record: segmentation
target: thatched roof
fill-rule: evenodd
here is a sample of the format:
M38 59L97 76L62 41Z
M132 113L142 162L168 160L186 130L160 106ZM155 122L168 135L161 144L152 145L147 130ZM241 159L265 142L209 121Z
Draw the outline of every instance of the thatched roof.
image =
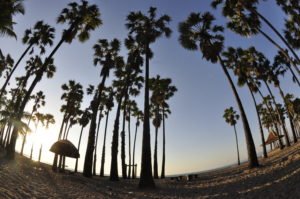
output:
M79 158L80 156L78 149L69 141L67 140L60 140L56 142L51 146L50 151L59 155L62 155L68 157L75 158Z
M267 139L265 143L266 144L270 144L280 139L278 138L280 137L281 138L284 136L282 135L278 135L280 136L278 137L277 133L276 133L272 131L271 132L270 131Z

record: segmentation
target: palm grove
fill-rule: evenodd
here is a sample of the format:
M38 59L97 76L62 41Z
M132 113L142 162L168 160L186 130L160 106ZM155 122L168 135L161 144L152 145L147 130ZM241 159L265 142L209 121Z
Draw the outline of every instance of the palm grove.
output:
M158 76L150 77L151 60L156 54L150 47L161 38L170 38L172 31L169 26L171 19L169 15L157 15L157 8L151 7L145 14L139 11L129 13L126 19L128 34L123 42L117 38L110 40L101 37L94 46L93 63L99 67L100 82L85 89L77 80L70 80L62 85L63 93L61 111L63 115L57 140L67 140L71 129L75 124L81 127L77 148L81 147L82 135L87 128L88 135L87 146L83 168L83 176L90 177L97 174L95 169L100 168L100 176L104 176L107 125L108 119L112 118L114 122L112 136L110 169L109 180L119 181L118 158L119 143L121 150L121 173L123 179L136 178L135 158L137 130L141 123L143 128L139 188L156 187L153 178L159 178L157 148L158 131L162 126L163 141L161 178L165 177L166 156L165 151L166 134L165 125L167 117L172 112L168 102L177 90L171 79ZM264 157L268 157L265 142L265 130L274 132L278 136L284 138L277 141L281 150L298 141L300 130L300 100L291 93L286 93L281 86L281 81L292 81L299 86L299 69L300 61L296 51L300 48L299 17L300 1L276 1L286 15L284 31L278 30L256 9L260 2L256 0L247 1L237 0L214 0L211 5L215 8L221 9L222 13L227 19L227 28L235 33L245 37L260 34L278 50L272 61L253 46L246 49L224 46L224 26L215 23L215 17L210 13L191 13L184 22L179 23L178 30L180 35L178 40L182 47L189 50L199 50L205 60L220 66L227 80L235 98L244 130L248 155L249 167L257 167L259 164L250 126L237 87L246 87L250 92L256 111ZM23 54L15 61L9 54L5 55L4 48L0 50L1 77L4 82L0 90L1 114L0 145L6 149L7 158L14 158L17 138L20 133L22 140L21 155L26 141L30 122L35 122L36 130L41 123L47 127L55 121L51 114L42 114L38 110L47 103L43 92L34 93L35 88L45 77L50 78L56 74L55 55L64 43L70 44L77 39L81 42L87 41L91 33L101 27L102 23L99 7L91 5L86 1L70 3L62 10L57 19L57 23L62 24L65 28L61 34L55 32L55 28L40 20L31 28L26 30L22 41L26 48ZM22 0L0 0L0 31L2 37L16 37L13 18L17 14L25 14ZM65 170L65 157L55 155L53 162L53 170ZM96 164L100 133L103 128L105 138L102 140L101 165ZM25 67L25 74L14 78L16 87L9 88L13 76L18 67ZM93 98L88 107L81 107L85 92ZM135 100L141 91L144 95L144 105L142 111ZM151 150L150 127L153 123L155 142L153 154ZM270 27L277 37L273 38L262 29L262 23ZM125 58L119 53L124 42L127 54ZM61 38L57 44L52 43L57 34ZM282 78L285 73L291 73L292 79ZM278 92L282 99L275 99L274 92ZM135 131L130 131L132 121L134 121ZM230 108L227 118L236 111ZM78 159L76 161L74 172L78 170ZM33 107L27 107L29 101L33 101ZM115 115L109 115L114 107L116 111ZM236 122L227 121L235 127ZM128 146L124 145L128 136ZM32 111L26 113L25 107ZM233 82L237 78L237 85Z

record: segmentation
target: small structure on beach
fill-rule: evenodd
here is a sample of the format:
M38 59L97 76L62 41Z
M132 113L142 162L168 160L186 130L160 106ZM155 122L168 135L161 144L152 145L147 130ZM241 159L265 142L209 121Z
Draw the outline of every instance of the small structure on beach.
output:
M64 171L65 165L65 157L67 157L76 158L76 159L80 157L79 151L78 150L73 144L73 143L68 140L59 140L52 145L50 149L51 152L55 153L55 155L59 155L60 156L59 160L59 164L58 168Z
M279 139L280 139L284 136L282 135L277 136L279 135L273 131L270 131L267 139L265 143L267 145L269 144L272 151L273 149L273 145L274 147L274 149L279 147Z

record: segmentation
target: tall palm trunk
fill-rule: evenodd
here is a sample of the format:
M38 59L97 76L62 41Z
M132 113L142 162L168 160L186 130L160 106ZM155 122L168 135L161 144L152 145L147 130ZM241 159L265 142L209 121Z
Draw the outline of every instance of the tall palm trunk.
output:
M280 124L281 124L285 138L287 147L291 146L290 145L289 137L287 132L284 119L282 118L278 108L278 106L275 100L275 98L269 86L265 80L264 82L271 97L273 102L275 105L277 114L278 114Z
M67 115L64 115L60 129L60 131L58 136L58 140L61 140L62 135L64 127L66 116ZM53 171L57 171L57 164L58 158L58 154L55 153L53 161L52 169Z
M37 72L37 74L35 78L27 92L22 102L19 110L18 111L18 115L17 119L20 120L22 116L26 105L30 98L32 92L37 84L41 79L43 75L43 73L47 67L50 61L56 52L63 43L65 41L64 37L63 37L51 53L46 59L45 62L39 72ZM18 135L18 128L19 127L15 126L12 133L12 138L9 147L8 147L6 156L11 159L13 159L15 154L15 148L16 142Z
M154 171L153 169L154 175L154 179L158 179L158 168L157 153L157 142L158 130L158 126L156 123L155 128L155 139L154 154ZM159 119L158 116L159 107L157 105L156 110L156 119Z
M249 167L251 168L258 167L259 165L256 152L254 143L253 139L249 125L243 106L237 91L234 84L224 63L220 56L218 54L218 58L221 64L223 70L225 74L233 92L240 111L241 116L243 124L246 141L248 155Z
M41 160L42 148L42 143L40 146L39 153L38 162L42 161Z
M125 107L124 108L123 112L123 116L121 136L121 158L122 172L122 176L124 180L125 178L126 180L127 176L126 170L127 170L126 166L126 162L125 147L125 127L126 119L125 121L126 115L126 111L127 95L124 100Z
M5 131L6 124L1 128L0 137L0 146L3 146L4 133Z
M294 67L300 75L300 72L295 63L285 51L284 49L280 47L280 45L276 43L273 39L264 32L263 31L259 29L259 32L276 47L280 50L281 54L282 52L283 54L289 61ZM298 86L300 86L300 82L298 78L290 66L287 65L287 66L292 74L293 77L296 82L297 82Z
M9 124L6 130L6 134L4 140L4 145L6 148L9 144L10 135L12 126L12 124Z
M33 152L34 144L32 143L31 147L30 156L30 160L34 159L33 158Z
M102 111L103 111L101 108L99 115L97 128L96 137L96 143L94 148L94 152L93 165L93 176L97 175L96 174L96 168L97 154L97 150L99 135L100 126L102 117Z
M22 157L23 155L24 147L26 142L27 136L27 132L24 136L22 143L20 154ZM31 120L32 116L33 118L34 108L32 111L28 122L27 125L29 127Z
M259 13L260 12L255 11L256 14L271 28L276 34L284 43L292 53L293 54L295 59L296 59L299 64L300 62L300 60L298 56L294 50L284 37L271 23L271 22L264 17L264 16ZM299 74L300 72L299 70L296 66L296 70L297 70Z
M67 141L69 133L71 126L72 128L72 126L71 122L67 128L66 127L65 138Z
M153 188L156 186L155 185L152 174L152 170L151 151L151 146L150 129L150 125L149 104L149 54L150 50L149 45L148 43L146 47L145 64L145 91L144 96L145 94L144 103L144 117L143 130L142 147L141 168L140 178L139 185L140 188Z
M78 148L77 146L79 152L80 149L81 141L82 137L82 133L83 133L84 126L82 126L79 139L78 144ZM76 158L75 168L74 172L77 173L78 167L78 158Z
M136 141L138 126L139 122L139 118L137 118L135 132L133 147L133 159L132 163L133 167L132 174L132 179L134 179L136 175L134 174L136 174L135 159L135 151Z
M122 97L124 96L121 96L119 100L117 109L116 116L114 124L113 135L112 139L111 156L111 161L110 176L110 180L113 181L117 181L119 180L118 171L118 153L119 127L119 121L121 109Z
M295 129L294 124L292 120L292 116L288 110L288 104L286 102L284 93L280 86L280 83L278 86L279 91L284 103L285 107L287 111L288 119L290 123L290 125L292 132L294 144L295 143L297 142L297 138Z
M33 43L29 45L23 53L16 63L13 67L1 89L0 94L0 99L2 98L4 91L5 93L6 87L8 85L9 81L13 74L16 69L22 60L28 52L33 45Z
M89 132L88 141L85 158L84 164L83 175L86 177L92 177L93 156L93 154L95 143L96 126L98 125L96 124L98 109L101 101L101 97L103 89L105 85L105 82L107 77L108 76L104 75L98 89L98 95L92 105L92 113L90 127Z
M131 176L130 176L131 174L132 163L131 160L131 130L130 126L131 128L130 121L131 123L130 118L131 116L130 109L128 109L128 152L129 162L128 166L129 164L128 176L127 176L130 180Z
M154 154L154 167L153 171L154 179L158 179L158 169L157 154L157 139L158 131L158 127L155 127L155 139Z
M33 156L34 142L32 142L31 149L30 158L32 161ZM40 120L37 120L37 124L36 125L34 134L36 135L38 127L39 121Z
M100 177L104 177L104 171L105 159L105 155L106 141L107 129L109 114L110 111L108 110L106 117L105 128L103 142L102 154L101 161L100 173Z
M263 154L264 158L267 158L268 157L266 147L264 134L261 120L257 106L257 103L254 95L252 91L249 86L248 81L247 84L249 90L254 103L257 116L259 125L260 132L262 143L263 150Z
M239 153L238 140L236 128L235 124L234 126L233 124L234 128L235 136L236 140L237 154L238 161L238 165L240 165L240 157Z
M165 131L165 110L163 106L162 114L162 118L163 132L163 149L162 160L162 164L161 177L162 179L165 178L165 138L166 140Z
M61 140L63 135L63 131L66 119L66 113L63 118L62 123L60 129L59 136L58 134L58 139L56 140Z

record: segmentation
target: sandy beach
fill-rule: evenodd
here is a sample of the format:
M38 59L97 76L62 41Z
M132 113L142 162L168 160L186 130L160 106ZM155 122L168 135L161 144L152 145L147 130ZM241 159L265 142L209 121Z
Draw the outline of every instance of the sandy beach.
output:
M15 161L9 161L1 158L0 163L0 198L18 198L22 199L27 198L90 198L271 198L300 198L300 143L293 146L282 151L275 151L271 153L269 158L265 160L261 160L261 167L259 168L250 170L244 165L198 174L198 177L188 181L184 176L182 180L167 178L163 180L156 180L157 189L153 190L141 190L137 189L138 180L121 180L118 182L110 182L107 177L103 178L97 177L90 179L84 177L80 174L58 173L54 173L49 165L30 161L29 159L17 155Z

